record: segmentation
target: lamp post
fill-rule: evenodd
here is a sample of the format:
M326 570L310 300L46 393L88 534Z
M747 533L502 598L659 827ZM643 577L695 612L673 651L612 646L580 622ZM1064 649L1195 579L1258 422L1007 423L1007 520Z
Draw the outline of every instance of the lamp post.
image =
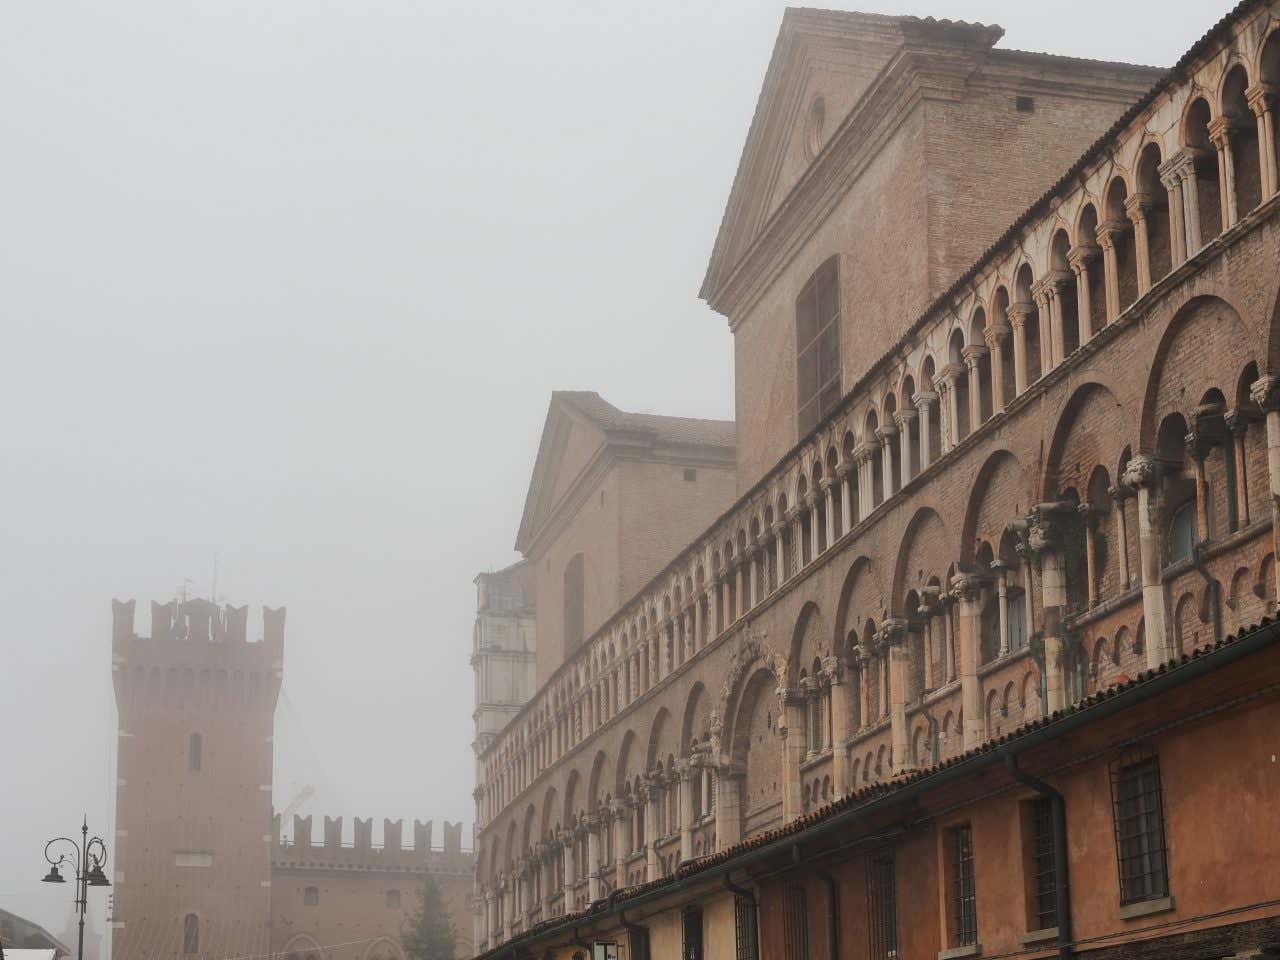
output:
M73 865L76 897L74 901L79 917L78 960L83 960L84 929L88 887L108 887L110 883L103 870L106 860L106 850L104 842L98 837L88 838L86 818L82 823L82 840L78 843L69 837L58 837L46 842L44 855L51 867L43 882L64 884L66 880L59 871L60 865L69 864ZM61 852L54 848L59 844L64 845ZM66 852L68 844L74 855ZM59 854L56 858L51 853Z

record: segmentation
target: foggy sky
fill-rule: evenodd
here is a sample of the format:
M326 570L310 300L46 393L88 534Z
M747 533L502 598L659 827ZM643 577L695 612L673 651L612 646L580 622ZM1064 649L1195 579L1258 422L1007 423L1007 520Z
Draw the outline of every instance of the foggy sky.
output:
M43 840L88 821L112 839L114 706L110 682L110 599L137 597L143 634L150 600L169 600L187 577L207 597L216 554L224 599L251 605L250 638L261 636L260 604L288 605L284 691L276 719L276 809L310 783L314 813L377 818L463 819L470 838L473 575L507 565L550 390L595 389L623 409L728 419L733 411L731 341L724 321L695 299L783 11L778 0L656 1L639 4L346 0L115 0L95 3L10 0L0 6L0 386L4 691L0 699L0 906L64 930L71 889L41 887ZM1171 64L1232 2L855 1L850 8L999 22L1008 29L1001 46L1158 64Z

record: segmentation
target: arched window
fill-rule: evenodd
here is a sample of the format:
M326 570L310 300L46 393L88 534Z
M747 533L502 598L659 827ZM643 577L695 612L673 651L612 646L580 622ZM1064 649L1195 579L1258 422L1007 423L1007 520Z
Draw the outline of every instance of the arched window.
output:
M839 337L840 305L837 260L833 257L821 266L809 280L797 301L796 312L797 347L797 392L798 432L803 437L838 403L841 394Z
M579 553L573 556L565 567L563 586L563 607L565 650L566 654L577 649L585 639L585 575L583 554Z
M1185 503L1174 511L1169 527L1169 555L1171 564L1191 558L1196 536L1196 502L1192 500Z
M194 772L199 772L202 768L202 735L199 733L193 733L189 735L188 754L188 770Z
M305 906L318 906L319 892L317 887L310 886L305 888L303 895L303 901Z
M188 913L184 919L183 948L184 954L196 954L199 950L199 921L195 913Z
M393 909L399 909L401 905L401 892L397 889L393 889L386 892L386 907Z

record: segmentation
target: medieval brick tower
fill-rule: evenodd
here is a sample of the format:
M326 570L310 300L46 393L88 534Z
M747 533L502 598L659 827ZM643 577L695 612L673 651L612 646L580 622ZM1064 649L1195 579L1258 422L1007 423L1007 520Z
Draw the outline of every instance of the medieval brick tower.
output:
M236 957L270 952L273 717L282 678L285 609L263 608L263 639L247 641L247 607L218 607L205 599L152 603L151 636L134 633L134 601L113 603L113 676L118 711L115 906L112 955L118 960L143 960L158 956Z

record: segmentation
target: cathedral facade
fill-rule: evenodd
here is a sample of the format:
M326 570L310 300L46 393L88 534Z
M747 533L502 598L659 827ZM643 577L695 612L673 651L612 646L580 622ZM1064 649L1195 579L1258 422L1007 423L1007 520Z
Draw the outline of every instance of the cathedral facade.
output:
M972 956L1205 957L1272 955L1280 946L1280 842L1273 825L1280 778L1270 737L1280 719L1275 512L1280 489L1280 188L1276 107L1280 81L1280 3L1244 0L1167 70L1003 50L998 26L800 9L786 13L700 294L734 332L736 412L732 425L625 414L593 395L554 395L517 540L536 581L537 690L479 753L474 939L482 957L951 960Z
M383 821L381 843L375 845L372 819L354 819L351 840L344 838L343 817L324 817L323 834L312 831L312 817L294 816L289 824L272 811L274 715L284 668L285 609L264 608L262 639L248 641L248 608L221 607L202 599L152 604L150 637L135 633L134 601L113 603L113 679L118 710L116 827L114 842L114 908L111 920L112 955L119 960L150 960L159 957L307 960L405 960L399 934L415 911L426 874L434 875L458 935L458 957L472 952L469 904L474 856L462 850L462 823L443 823L442 846L433 843L431 822L413 824L413 837L404 837L401 821Z

